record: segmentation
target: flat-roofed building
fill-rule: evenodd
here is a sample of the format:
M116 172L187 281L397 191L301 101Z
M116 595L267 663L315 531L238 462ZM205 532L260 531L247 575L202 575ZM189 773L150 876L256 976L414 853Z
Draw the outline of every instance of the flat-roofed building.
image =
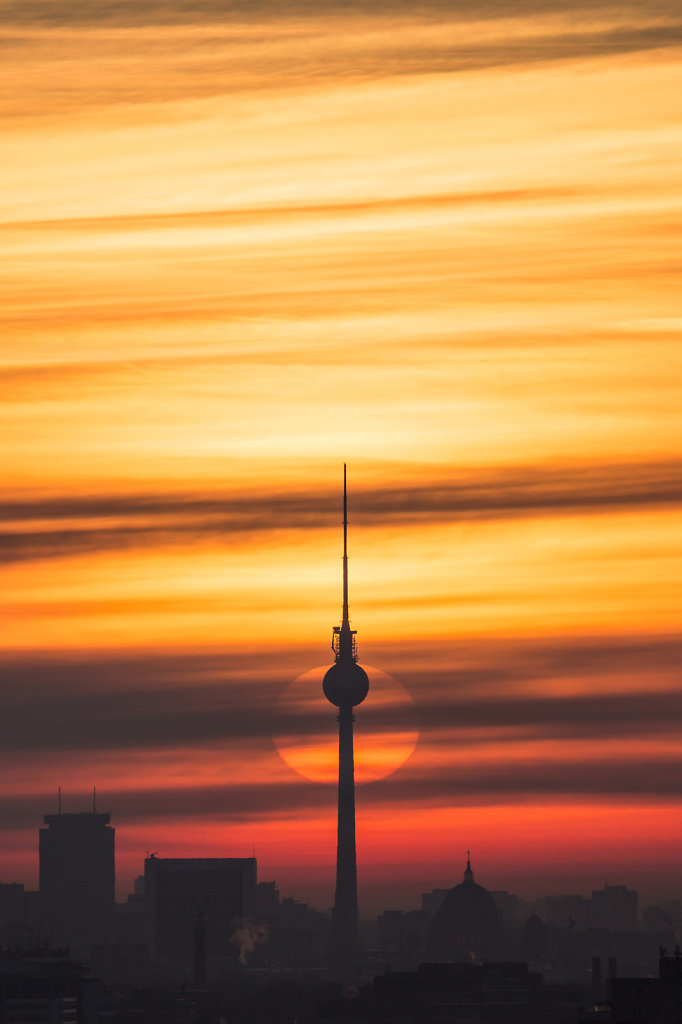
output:
M206 959L209 964L216 960L234 960L239 954L239 933L245 921L254 920L256 913L257 863L255 858L161 858L153 855L145 861L144 894L147 941L155 962L173 962L187 966L194 964L197 919L202 916Z

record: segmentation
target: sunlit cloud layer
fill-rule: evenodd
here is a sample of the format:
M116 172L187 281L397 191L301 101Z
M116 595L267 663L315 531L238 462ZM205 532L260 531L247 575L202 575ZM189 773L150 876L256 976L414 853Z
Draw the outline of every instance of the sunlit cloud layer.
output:
M355 715L367 756L382 765L382 744L419 733L416 750L397 771L358 790L358 845L364 906L459 879L461 851L471 848L492 887L530 889L560 879L588 889L605 875L641 885L648 872L674 888L679 815L682 325L679 294L682 206L682 18L672 1L584 6L562 2L332 3L0 0L3 21L0 196L0 421L4 486L0 502L0 607L4 628L0 700L2 879L35 882L35 831L61 784L67 810L86 807L93 784L116 824L122 895L151 847L163 854L258 854L261 870L298 895L329 903L335 850L334 787L298 775L277 754L277 736L318 763L335 728L334 712L315 692L287 710L287 686L327 657L330 632L340 613L340 465L350 464L351 611L363 661L395 676L415 704L368 699Z

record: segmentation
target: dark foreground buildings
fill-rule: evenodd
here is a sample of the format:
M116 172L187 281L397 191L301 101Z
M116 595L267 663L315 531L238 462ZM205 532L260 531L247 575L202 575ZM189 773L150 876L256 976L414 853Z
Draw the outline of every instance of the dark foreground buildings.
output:
M674 957L666 956L663 950L660 957L658 977L615 978L611 980L611 1017L613 1024L679 1024L682 1020L682 956L678 946Z
M506 962L472 963L423 963L414 972L386 972L361 989L356 999L331 999L318 1013L315 1024L340 1024L349 1020L368 1024L545 1024L680 1024L682 1020L682 954L678 947L674 956L660 955L658 977L609 978L606 998L595 1003L584 985L548 983L525 963Z
M55 952L45 948L28 953L0 951L0 1020L5 1024L98 1024L98 984L83 965L66 957L63 952Z
M377 977L352 1000L337 999L322 1007L317 1018L318 1024L341 1024L344 1020L368 1024L481 1024L577 1024L582 995L575 986L544 985L540 975L529 970L527 964L498 962L480 965L471 963L424 963L415 972L390 972Z

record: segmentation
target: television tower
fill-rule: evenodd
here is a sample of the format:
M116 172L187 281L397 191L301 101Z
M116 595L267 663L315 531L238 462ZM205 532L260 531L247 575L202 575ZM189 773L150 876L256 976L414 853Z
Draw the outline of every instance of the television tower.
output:
M354 763L353 748L353 708L364 700L369 690L369 680L366 672L357 664L356 631L350 629L348 605L347 508L346 466L344 463L343 521L343 602L341 627L333 627L332 646L336 661L327 671L323 680L323 690L326 698L338 708L339 738L338 827L336 887L332 919L333 952L337 960L348 965L356 960L359 951L356 848L355 833Z

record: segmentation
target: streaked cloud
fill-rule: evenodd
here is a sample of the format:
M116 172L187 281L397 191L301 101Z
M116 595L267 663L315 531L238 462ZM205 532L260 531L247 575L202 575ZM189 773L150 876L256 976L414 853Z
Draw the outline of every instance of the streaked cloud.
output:
M433 757L444 771L452 755L475 766L478 746L484 757L496 750L500 765L509 760L513 748L541 743L541 760L549 760L568 741L587 746L580 757L607 762L609 741L659 740L662 760L671 756L664 737L674 736L682 700L677 681L681 643L666 636L530 641L510 645L485 643L464 653L455 643L436 670L433 650L424 671L404 676L415 702L413 711L397 703L376 708L369 699L358 713L359 727L377 733L411 725L419 728L421 752L414 761L428 763L424 784L439 771L429 758ZM232 756L247 760L249 744L256 741L270 752L272 733L283 729L302 738L333 732L334 719L315 686L304 705L277 707L277 698L290 677L278 656L245 651L240 657L228 650L207 655L194 653L132 657L24 657L4 658L3 675L8 685L2 700L2 744L5 751L43 751L122 751L152 751L157 748L186 749L196 757L203 744L225 744ZM625 747L614 745L617 771L623 770ZM288 654L288 666L303 663L307 653ZM646 672L649 683L646 693L637 690L637 679ZM411 776L409 766L400 775Z
M314 489L310 493L195 494L112 494L35 500L9 499L0 502L0 561L44 560L94 552L156 545L185 544L197 538L213 538L272 531L311 531L331 528L338 520L338 494ZM564 466L555 469L543 465L505 468L496 471L453 472L448 480L433 478L422 483L355 490L352 510L358 526L379 530L398 523L411 526L471 520L608 512L630 508L675 505L682 502L682 462L667 462Z

